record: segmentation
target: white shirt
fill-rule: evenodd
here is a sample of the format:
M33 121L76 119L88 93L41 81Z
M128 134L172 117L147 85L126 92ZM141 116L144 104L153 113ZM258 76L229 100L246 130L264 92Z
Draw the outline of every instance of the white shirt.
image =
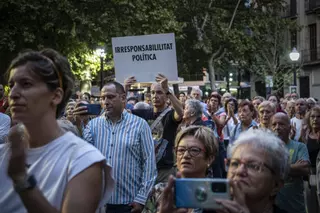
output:
M11 125L11 120L9 116L3 113L0 113L0 144L5 143L7 135L8 135Z
M73 133L69 132L46 145L41 147L27 150L26 166L28 173L34 175L37 181L37 186L52 206L53 206L60 211L62 207L64 193L68 183L77 175L95 163L105 161L105 157L94 147L90 144L76 136ZM10 149L9 144L2 144L0 147L0 213L25 213L27 212L19 196L14 190L12 181L7 174L8 161L10 156ZM107 203L113 187L113 181L111 175L111 168L107 164L104 169L104 187L99 206L100 207Z
M293 127L295 123L296 131L296 133L294 137L295 142L296 141L299 141L299 139L301 135L302 123L302 119L299 119L295 117L294 116L291 120L291 123Z

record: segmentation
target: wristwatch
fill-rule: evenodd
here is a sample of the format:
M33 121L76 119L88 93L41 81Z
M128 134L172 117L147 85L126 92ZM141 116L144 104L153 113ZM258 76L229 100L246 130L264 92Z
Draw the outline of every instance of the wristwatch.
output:
M34 176L32 175L26 175L18 181L15 181L14 184L14 188L17 193L18 193L33 189L36 187L37 183L37 182Z

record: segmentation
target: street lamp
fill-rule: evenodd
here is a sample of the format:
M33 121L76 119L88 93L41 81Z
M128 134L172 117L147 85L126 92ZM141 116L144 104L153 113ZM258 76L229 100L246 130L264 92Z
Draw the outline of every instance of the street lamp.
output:
M289 54L289 56L292 62L293 60L294 64L294 86L297 86L296 72L296 68L295 65L297 61L298 61L300 57L300 53L298 52L296 48L293 48L292 52Z
M99 53L100 59L100 90L102 89L103 85L103 78L104 62L105 54L105 50L101 48L98 48L97 51L98 55Z

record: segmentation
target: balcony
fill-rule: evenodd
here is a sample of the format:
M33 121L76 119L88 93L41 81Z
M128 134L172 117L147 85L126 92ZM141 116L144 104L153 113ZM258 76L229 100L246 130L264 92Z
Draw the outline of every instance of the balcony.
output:
M304 65L311 65L320 63L320 47L317 47L319 48L304 50L302 52L302 58Z
M307 14L316 13L318 13L319 15L320 9L320 1L318 0L306 0L305 3L305 10Z

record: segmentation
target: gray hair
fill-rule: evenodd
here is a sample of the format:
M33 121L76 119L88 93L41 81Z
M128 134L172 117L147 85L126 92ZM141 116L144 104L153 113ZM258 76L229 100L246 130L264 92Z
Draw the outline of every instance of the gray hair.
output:
M315 105L317 103L314 98L311 97L306 100L307 102L310 101L314 103Z
M64 119L60 119L58 120L57 120L59 127L64 130L68 132L69 131L76 135L76 136L80 137L79 131L78 131L77 127L73 125L70 121Z
M276 108L275 104L270 101L264 101L259 105L258 110L260 110L260 108L268 106L270 107L273 112L274 110L274 114L276 112Z
M238 147L245 145L249 145L260 150L265 152L271 160L271 166L274 171L276 176L282 180L285 180L289 172L290 166L289 157L289 153L285 146L284 142L279 138L275 135L269 132L259 129L255 129L253 130L249 130L240 134L239 138L234 142L234 144L229 147L228 152L228 159L234 154Z
M194 111L196 117L201 117L203 113L204 109L203 111L203 107L200 101L193 99L188 99L185 103L185 107L188 106Z
M151 108L152 107L148 104L144 102L139 102L134 105L134 109L139 109L137 110L141 109L146 110Z
M193 91L195 91L199 92L199 93L202 98L203 94L203 93L201 89L196 87L192 87L191 93L191 95Z

